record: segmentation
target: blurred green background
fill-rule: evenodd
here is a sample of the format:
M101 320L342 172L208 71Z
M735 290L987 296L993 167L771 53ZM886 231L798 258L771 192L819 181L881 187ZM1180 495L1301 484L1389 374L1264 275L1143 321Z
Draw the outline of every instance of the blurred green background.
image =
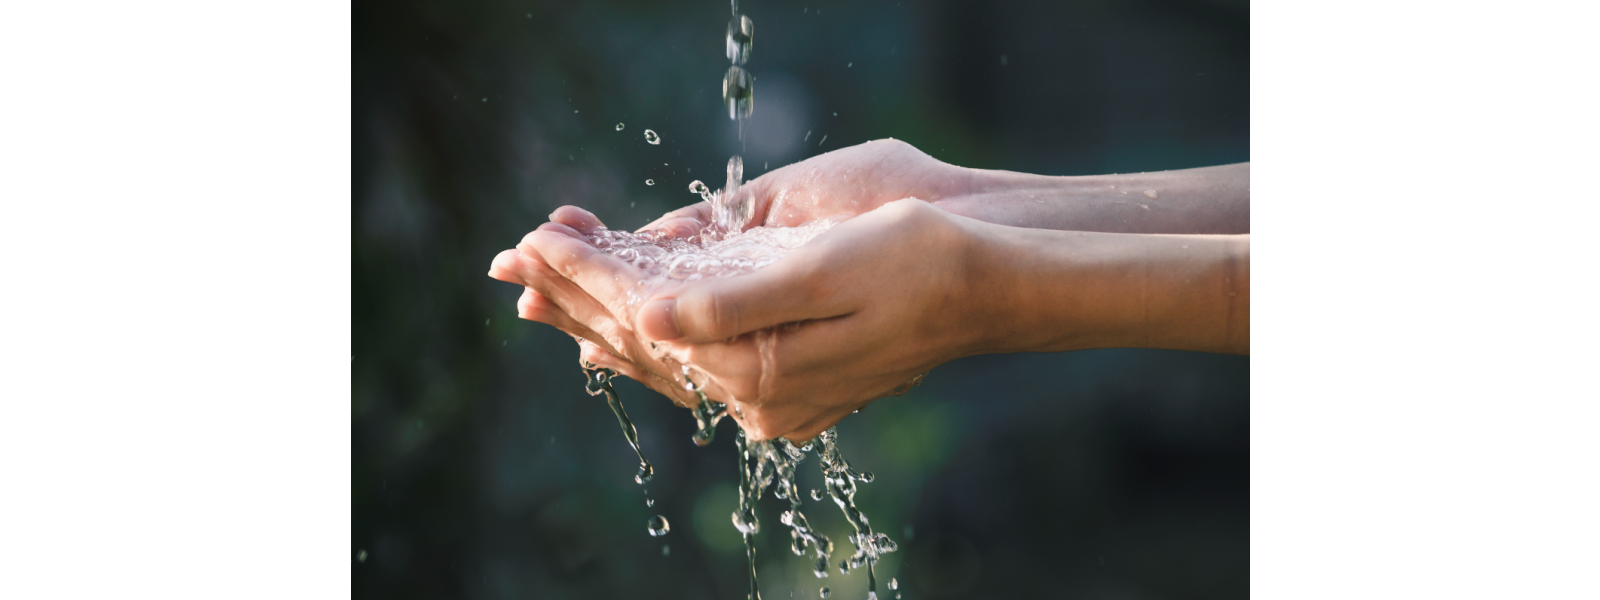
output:
M573 340L552 328L514 318L518 288L485 277L489 261L563 204L583 205L614 227L634 228L696 198L685 190L693 178L713 180L732 153L743 153L749 174L871 139L894 136L956 165L1067 175L1185 168L1249 160L1249 4L1224 0L1011 2L745 0L741 9L755 21L755 112L742 149L720 101L726 2L453 2L354 3L352 595L358 598L743 598L746 582L739 536L730 523L737 474L730 422L708 449L692 446L693 418L631 380L618 385L656 472L649 509L632 477L636 463L604 401L585 395ZM1061 354L973 357L940 367L909 395L881 401L840 424L841 446L857 468L878 475L857 497L873 524L902 543L880 566L881 578L897 577L906 598L1236 598L1248 596L1248 358L1176 352L1110 350ZM814 579L776 519L783 503L767 497L759 548L764 598L814 598L824 583L840 598L864 598L864 574ZM848 554L844 521L832 504L806 502L806 514ZM651 539L645 522L659 512L672 522L671 534ZM813 457L801 468L803 487L821 487ZM662 135L659 147L642 141L647 127Z

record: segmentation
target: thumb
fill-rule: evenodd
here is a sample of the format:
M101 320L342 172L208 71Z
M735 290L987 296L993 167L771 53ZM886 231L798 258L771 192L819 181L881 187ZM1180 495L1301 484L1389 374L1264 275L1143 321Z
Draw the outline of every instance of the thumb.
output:
M636 330L651 340L700 343L730 339L742 334L785 323L840 316L851 312L840 294L826 292L826 285L821 282L824 271L809 266L809 261L780 261L760 271L731 277L696 281L643 303L636 315Z

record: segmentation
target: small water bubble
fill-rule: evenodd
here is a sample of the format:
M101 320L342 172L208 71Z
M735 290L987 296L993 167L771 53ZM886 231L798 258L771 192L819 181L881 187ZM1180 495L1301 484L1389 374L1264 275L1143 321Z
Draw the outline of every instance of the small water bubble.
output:
M820 147L826 140L828 136L825 134L819 142L818 147Z
M871 472L865 472L860 474L855 478L862 483L872 483L875 479L875 474Z
M367 551L365 549L361 549L356 556L358 563L364 563L368 555Z
M659 537L668 533L670 529L670 525L666 518L660 515L656 515L649 520L648 531L652 537Z
M616 131L620 131L624 130L625 126L625 124L621 122L620 122L616 124L615 129Z
M729 67L723 81L723 99L728 111L730 120L736 120L742 117L749 117L753 112L753 77L744 69L736 65Z
M644 132L644 137L649 144L655 145L659 145L660 141L660 138L653 130L647 129Z
M655 184L653 180L654 179L647 179L646 182L645 182L647 186L652 186Z
M810 491L810 495L813 501L822 501L822 494L821 490L817 489L813 489Z
M666 557L670 556L670 545L666 544L663 544L662 549L662 557Z
M847 64L847 68L849 68L853 67L853 61L848 63Z
M1000 63L1003 67L1008 65L1008 58L1006 55L1002 54L1000 58Z
M655 499L651 498L646 498L646 503L647 507L653 507L655 503Z
M753 22L749 17L742 15L734 15L729 22L726 34L726 55L734 65L745 65L749 59L753 44Z
M484 97L480 101L486 103L488 98Z
M1158 193L1154 190L1144 190L1144 195L1151 199L1158 199Z
M831 590L825 586L820 588L819 593L820 597L825 598L829 597L831 594Z

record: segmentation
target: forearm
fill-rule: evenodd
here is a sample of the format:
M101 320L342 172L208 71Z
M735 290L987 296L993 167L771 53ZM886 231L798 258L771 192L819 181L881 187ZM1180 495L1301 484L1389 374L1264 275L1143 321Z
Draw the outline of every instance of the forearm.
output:
M935 205L954 213L995 224L1041 229L1150 234L1243 234L1249 232L1249 163L1213 167L1134 174L1059 177L990 170L970 170L968 193L935 201Z
M1249 235L1148 235L1069 232L989 226L975 252L977 304L998 308L981 318L997 325L979 344L978 352L1055 351L1116 347L1160 348L1243 354L1249 353Z

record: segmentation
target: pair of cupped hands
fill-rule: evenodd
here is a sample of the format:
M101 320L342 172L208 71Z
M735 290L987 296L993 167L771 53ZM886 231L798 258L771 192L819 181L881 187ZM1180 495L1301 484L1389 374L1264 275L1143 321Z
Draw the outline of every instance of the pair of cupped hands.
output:
M699 402L685 384L681 365L692 365L700 388L712 399L728 403L729 413L753 439L808 440L872 401L902 390L936 365L985 350L983 317L998 301L974 283L981 270L970 251L976 230L987 224L935 207L934 202L964 197L972 190L965 170L937 160L900 141L878 140L828 153L768 173L743 185L755 209L749 226L791 227L826 218L847 219L768 267L749 274L693 281L665 289L630 308L627 292L644 276L634 265L596 249L584 237L603 223L584 209L563 205L516 246L495 257L488 275L526 288L518 304L519 317L555 326L579 340L581 363L607 368L645 384L686 408ZM643 228L679 238L698 234L711 220L711 206L704 201L669 213Z

